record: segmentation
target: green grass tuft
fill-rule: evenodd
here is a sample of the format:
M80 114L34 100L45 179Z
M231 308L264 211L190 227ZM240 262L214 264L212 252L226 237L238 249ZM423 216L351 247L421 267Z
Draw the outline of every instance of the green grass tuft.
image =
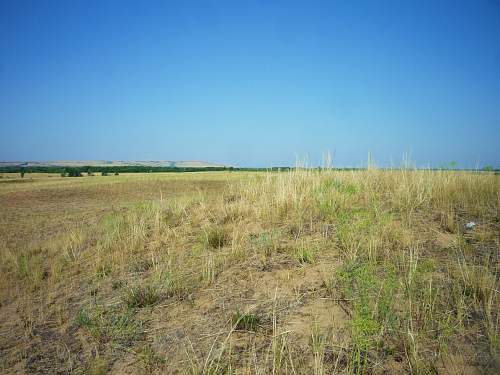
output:
M260 322L260 318L257 314L245 313L238 309L232 314L232 323L235 328L239 330L256 331L258 327Z
M141 308L155 305L159 302L161 298L161 294L158 288L154 286L150 285L144 286L135 286L127 290L123 298L125 303L127 307L132 308Z

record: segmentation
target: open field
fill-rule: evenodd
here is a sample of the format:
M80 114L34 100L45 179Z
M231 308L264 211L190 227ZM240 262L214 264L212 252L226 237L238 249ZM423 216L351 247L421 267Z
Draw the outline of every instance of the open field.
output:
M496 373L500 371L499 271L500 249L500 176L489 173L369 169L365 171L301 170L278 173L232 173L228 172L144 174L71 178L28 174L24 179L0 178L0 373L59 373L302 374L361 373L468 374ZM472 221L477 224L468 230L464 225Z

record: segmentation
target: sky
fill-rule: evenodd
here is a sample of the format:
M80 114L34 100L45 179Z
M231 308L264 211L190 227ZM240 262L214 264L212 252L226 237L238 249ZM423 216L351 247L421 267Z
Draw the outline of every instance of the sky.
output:
M500 166L500 0L433 1L296 1L290 0L232 1L50 1L0 0L0 161L57 160L201 160L245 167L293 165L298 157L312 165L321 164L322 156L329 151L336 166L365 166L369 152L379 166L399 165L405 157L419 166L440 166L455 162L461 167Z

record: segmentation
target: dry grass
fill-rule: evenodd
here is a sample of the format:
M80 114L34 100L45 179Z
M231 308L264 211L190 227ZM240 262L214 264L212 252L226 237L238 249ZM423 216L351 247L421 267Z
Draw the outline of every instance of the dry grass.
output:
M35 176L32 181L0 184L0 286L0 371L4 373L150 373L237 374L416 373L492 373L500 370L499 301L500 197L499 176L486 173L400 170L386 171L372 169L354 172L300 170L284 173L207 173L68 178ZM465 230L465 222L477 222L475 229Z

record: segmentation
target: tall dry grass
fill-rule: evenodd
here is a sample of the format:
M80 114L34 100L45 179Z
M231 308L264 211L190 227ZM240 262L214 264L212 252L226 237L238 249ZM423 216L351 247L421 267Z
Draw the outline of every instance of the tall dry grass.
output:
M88 369L104 358L108 371L121 355L109 348L117 345L142 362L144 371L171 371L189 368L192 373L368 373L376 371L423 373L447 370L454 360L487 372L499 368L499 327L498 274L500 178L492 173L400 169L380 170L372 167L364 171L298 168L289 172L254 174L228 180L226 188L214 197L199 192L174 199L164 199L162 195L124 210L108 213L92 227L80 226L36 248L2 250L2 273L6 285L24 288L23 296L32 303L55 293L69 304L61 313L74 322L95 348L80 365ZM340 341L336 332L312 323L306 336L287 328L300 307L312 306L319 299L334 300L347 312L346 333ZM170 308L184 312L170 323L194 335L204 330L221 330L195 342L188 334L174 354L158 344L162 331L148 329ZM275 281L282 270L288 270L282 281L270 286L257 282L254 290L235 290L242 294L269 295L268 299L254 299L242 312L232 292L246 272L262 277L271 272ZM51 313L50 306L30 310L29 304L24 307L35 325ZM205 315L196 303L212 306L214 298L225 300L221 312ZM323 285L317 285L310 275L321 265L325 273ZM241 320L252 322L252 333L238 333ZM309 292L291 285L302 277ZM476 228L466 231L464 224L472 220ZM234 348L243 341L245 349ZM303 338L308 345L298 344Z

